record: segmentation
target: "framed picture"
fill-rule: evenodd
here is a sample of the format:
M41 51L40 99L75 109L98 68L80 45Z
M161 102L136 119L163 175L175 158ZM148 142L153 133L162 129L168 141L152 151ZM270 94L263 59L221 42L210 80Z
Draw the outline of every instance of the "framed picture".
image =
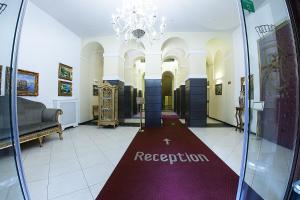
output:
M93 96L98 96L98 86L97 85L93 85Z
M5 95L9 95L10 91L10 67L6 67L5 74Z
M59 63L59 65L58 78L61 79L72 81L73 75L73 68L69 66L65 65L61 63Z
M72 82L67 82L59 80L58 85L58 96L72 96Z
M20 96L38 96L39 80L39 74L34 72L22 70L18 70L17 79L17 95Z
M2 84L2 70L3 66L1 64L0 67L0 95L2 95L2 86L1 88Z
M222 84L216 84L215 87L215 95L222 95Z

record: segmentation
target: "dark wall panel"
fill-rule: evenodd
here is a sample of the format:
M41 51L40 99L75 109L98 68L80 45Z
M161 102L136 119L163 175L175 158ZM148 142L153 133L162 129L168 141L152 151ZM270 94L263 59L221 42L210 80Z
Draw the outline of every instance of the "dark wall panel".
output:
M123 123L125 119L125 109L124 111L125 105L124 91L125 85L124 87L124 82L117 80L108 80L108 81L111 85L115 85L118 86L118 118L120 123Z
M162 91L161 80L159 79L147 79L149 80L145 80L145 123L146 127L161 127L161 121L162 101Z
M180 118L185 118L185 85L181 85L180 88Z
M186 81L185 90L185 115L186 123L188 126L195 127L205 127L207 124L207 108L206 104L207 96L207 79L190 79Z
M180 106L181 104L180 99L181 101L180 96L180 88L177 88L176 91L177 96L176 97L177 101L176 99L176 112L179 116L180 114L180 110L181 112Z
M177 93L175 89L174 92L174 112L177 112Z
M132 118L133 114L133 87L131 86L125 86L124 89L124 100L125 106L124 108L125 118Z
M137 105L136 98L138 95L137 88L134 88L133 91L133 115L136 115L138 110Z

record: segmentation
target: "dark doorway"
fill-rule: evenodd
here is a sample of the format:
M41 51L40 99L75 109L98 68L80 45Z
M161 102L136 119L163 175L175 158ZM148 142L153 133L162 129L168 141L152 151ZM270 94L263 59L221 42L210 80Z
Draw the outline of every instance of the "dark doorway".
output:
M163 73L162 78L162 106L164 111L172 111L174 106L173 103L173 95L174 81L174 77L172 73L173 72L167 71Z

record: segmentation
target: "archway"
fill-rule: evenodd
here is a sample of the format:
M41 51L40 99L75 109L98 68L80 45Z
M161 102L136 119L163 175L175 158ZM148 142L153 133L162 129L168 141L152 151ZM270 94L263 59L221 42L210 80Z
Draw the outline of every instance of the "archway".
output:
M97 93L94 89L94 87L102 83L103 79L103 64L104 60L103 56L104 50L103 46L97 42L92 42L87 44L82 48L81 52L80 75L80 123L92 120L94 118L93 111L93 106L98 105L98 100Z
M164 111L169 111L173 110L174 105L173 104L173 99L174 81L174 76L171 71L167 71L162 74L162 107Z

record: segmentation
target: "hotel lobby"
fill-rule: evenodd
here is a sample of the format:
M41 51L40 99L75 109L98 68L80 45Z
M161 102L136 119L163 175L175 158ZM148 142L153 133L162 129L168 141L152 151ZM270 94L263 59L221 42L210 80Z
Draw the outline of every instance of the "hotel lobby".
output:
M300 15L300 5L288 0L214 0L164 1L148 0L115 0L107 2L99 0L82 1L60 0L0 0L0 25L8 29L0 34L1 53L0 59L0 199L7 200L168 200L207 200L212 199L229 200L233 199L270 200L296 199L300 196L296 181L300 178L298 157L299 147L299 82L298 71L299 53L297 20Z

